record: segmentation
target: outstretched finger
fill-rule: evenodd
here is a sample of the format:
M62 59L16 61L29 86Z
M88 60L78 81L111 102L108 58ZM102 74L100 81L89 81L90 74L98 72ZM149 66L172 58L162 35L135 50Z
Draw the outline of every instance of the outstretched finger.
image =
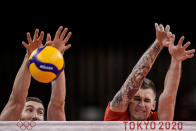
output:
M168 26L167 24L165 30L167 32L169 32L170 28L169 24Z
M33 40L37 40L38 38L39 29L36 29L35 31Z
M66 44L70 38L72 34L72 32L69 32L65 39L64 40L65 45Z
M68 30L68 28L65 28L61 34L60 39L61 40L63 40Z
M183 47L185 50L189 47L191 43L189 42L187 42Z
M160 26L160 31L164 32L164 28L162 24L160 24L159 28Z
M28 48L28 44L26 42L22 41L22 45L27 49Z
M179 47L182 47L182 44L184 40L184 36L182 36L179 41L178 44Z
M169 38L168 42L169 40L169 45L167 46L174 46L175 36L173 33L171 36L169 36L168 40Z
M44 36L44 32L42 30L38 39L39 42L42 43Z
M59 39L60 34L63 28L63 26L60 26L57 31L55 35L55 39Z
M188 58L192 58L194 55L194 54L190 54L185 56Z
M63 52L64 52L70 48L71 46L71 44L69 44L63 48Z
M172 36L172 32L167 32L167 36L170 36L168 37Z
M155 22L155 27L156 31L160 31L159 28L158 24L156 23Z
M46 42L51 41L51 37L50 33L47 33L47 35Z
M175 36L176 35L172 34L171 39L173 46L175 41Z
M195 49L192 49L185 52L188 54L194 54L195 53Z
M33 42L31 36L29 32L27 34L27 39L28 43L32 43Z

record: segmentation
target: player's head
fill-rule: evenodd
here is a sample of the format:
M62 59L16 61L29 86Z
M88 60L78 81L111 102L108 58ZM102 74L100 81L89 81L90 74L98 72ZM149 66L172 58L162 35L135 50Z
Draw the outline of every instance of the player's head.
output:
M23 110L21 115L21 119L20 120L24 121L28 120L26 121L43 121L44 119L44 113L45 111L43 103L39 98L35 97L27 97L26 100L26 102Z
M141 87L135 95L131 101L129 105L129 111L131 115L131 120L147 120L148 117L152 109L153 110L154 110L156 106L156 100L155 102L156 95L156 91L155 84L150 80L146 78L145 78Z

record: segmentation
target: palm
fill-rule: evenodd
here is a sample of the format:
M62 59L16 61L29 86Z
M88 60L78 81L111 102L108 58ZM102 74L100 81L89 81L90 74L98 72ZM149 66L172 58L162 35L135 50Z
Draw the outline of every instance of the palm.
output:
M27 44L24 42L22 42L23 46L26 48L28 55L29 57L33 51L38 48L42 46L43 46L42 41L44 36L44 32L42 31L39 37L38 36L39 31L40 30L36 29L33 40L32 39L29 32L28 34L27 32L27 36L28 44Z
M170 44L168 49L169 51L169 52L173 58L179 61L183 61L189 58L192 58L194 55L195 49L187 50L186 50L190 44L190 42L187 42L183 47L182 45L184 38L185 37L181 37L177 45L175 47L174 43Z
M171 39L168 37L167 33L163 32L157 32L157 36L156 34L158 42L164 46L165 47L166 47L171 43Z
M47 39L46 45L48 45L52 46L56 48L63 54L65 54L63 53L71 47L71 46L70 44L66 45L66 44L71 36L71 35L73 33L69 32L66 37L66 34L68 30L67 28L64 29L62 33L61 32L63 28L61 25L57 31L55 35L55 37L53 41L51 41L51 37L50 34L48 34Z
M38 41L34 41L30 43L29 44L27 49L30 55L35 49L36 49L44 45Z
M176 60L180 61L184 61L186 58L186 54L185 49L177 46L173 46L169 47L169 52L173 58L174 57Z
M64 42L62 40L58 39L54 39L51 45L52 46L56 48L63 54L64 44Z
M168 24L165 29L163 26L164 25L159 25L156 23L155 22L156 34L156 38L161 45L165 47L168 47L169 45L172 41L171 37L172 35L170 31L168 30L170 30L170 26Z

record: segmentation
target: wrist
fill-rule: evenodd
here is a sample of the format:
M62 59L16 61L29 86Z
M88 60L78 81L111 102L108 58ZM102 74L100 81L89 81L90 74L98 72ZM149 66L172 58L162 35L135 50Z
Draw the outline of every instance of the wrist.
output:
M29 58L29 54L27 52L25 55L25 58L29 59L27 58Z
M155 39L154 43L156 43L160 45L160 48L163 48L164 47L162 43L157 40L159 39Z
M181 65L182 61L181 60L177 60L176 58L172 56L171 61L173 64L177 65Z

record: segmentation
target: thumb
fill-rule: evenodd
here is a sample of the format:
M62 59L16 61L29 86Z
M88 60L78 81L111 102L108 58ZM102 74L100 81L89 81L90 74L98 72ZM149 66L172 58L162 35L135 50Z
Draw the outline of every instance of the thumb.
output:
M69 45L65 46L63 50L65 51L69 49L71 46L71 44L67 44Z
M22 44L27 50L28 46L27 43L23 41L22 40Z
M45 44L45 46L50 46L54 43L51 41L47 41Z
M62 51L63 54L65 54L63 53L71 47L71 44L68 44L66 47L65 45Z
M175 39L175 35L173 33L171 37L172 41L172 45L174 45Z

